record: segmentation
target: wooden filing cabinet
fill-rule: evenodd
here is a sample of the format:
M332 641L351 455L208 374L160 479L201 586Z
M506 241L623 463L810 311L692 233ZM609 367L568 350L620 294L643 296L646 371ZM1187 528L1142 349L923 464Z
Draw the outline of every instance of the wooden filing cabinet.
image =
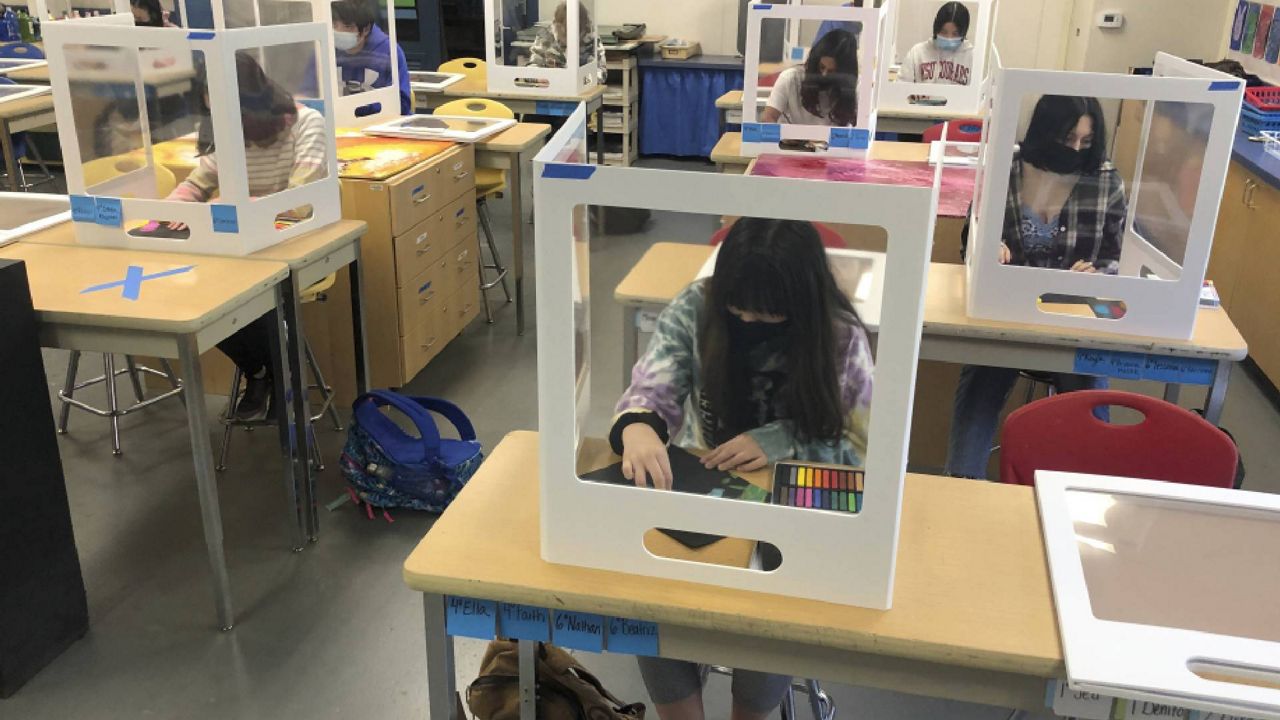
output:
M459 145L386 181L342 180L343 217L367 221L369 227L362 244L365 284L365 323L370 362L370 379L373 387L399 387L411 380L476 316L479 304L478 229L476 210L474 148L469 145ZM344 363L346 353L335 348L336 362Z

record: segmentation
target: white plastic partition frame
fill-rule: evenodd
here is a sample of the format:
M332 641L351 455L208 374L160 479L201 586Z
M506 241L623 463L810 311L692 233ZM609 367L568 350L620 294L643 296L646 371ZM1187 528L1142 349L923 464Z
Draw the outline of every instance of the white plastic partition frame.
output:
M1244 83L1237 79L1160 53L1157 60L1166 76L1158 77L998 68L992 76L992 112L984 132L981 167L968 259L968 315L979 318L1155 337L1187 339L1192 335L1233 142ZM1153 102L1204 104L1212 107L1212 119L1180 273L1173 279L1163 279L1158 272L1148 277L1095 274L1000 264L999 257L1011 167L1024 102L1045 95L1061 95L1147 102L1146 122L1150 122ZM1041 295L1052 294L1122 301L1128 310L1121 320L1043 312L1037 305ZM1124 255L1136 252L1146 268L1158 264L1148 253L1149 243L1132 243L1134 212L1142 187L1126 187L1129 208L1121 267L1133 265ZM1138 157L1146 156L1148 135L1144 127Z
M515 0L484 0L486 27L491 29L486 38L487 88L492 92L516 92L561 97L577 96L599 84L600 71L594 48L589 49L593 57L583 59L582 42L567 42L564 48L565 66L560 68L536 67L506 63L506 41L517 29L506 24L506 6ZM566 7L566 38L582 38L585 31L597 44L598 40L593 3L585 3L580 0L560 0ZM591 27L581 28L584 4ZM549 23L553 18L543 18Z
M129 0L93 0L72 2L65 0L28 0L27 4L28 10L32 17L40 19L42 23L71 19L71 13L76 8L83 8L87 7L108 14L123 14L130 17L132 23Z
M542 557L548 561L882 609L891 605L902 491L923 313L923 301L937 199L937 188L860 185L855 193L839 183L558 163L579 141L574 129L586 120L581 109L535 160L537 263L543 274L537 286ZM583 367L574 352L589 327L575 327L575 288L587 272L581 265L590 254L575 246L576 222L584 205L879 226L888 230L888 246L866 466L865 499L860 514L834 513L581 481L574 472L584 422L579 405L590 358ZM780 549L783 563L771 572L662 558L645 549L643 535L657 526L767 541ZM831 572L853 559L857 572Z
M747 21L747 45L744 76L742 139L741 151L744 156L754 157L764 153L814 153L852 157L865 157L874 141L878 108L879 76L889 17L896 0L886 0L880 8L752 4ZM858 39L859 73L857 84L857 116L855 126L842 128L784 123L770 124L760 122L761 105L759 101L762 27L766 21L786 21L790 27L805 21L821 22L826 20L850 23L861 23L862 29ZM796 151L778 147L781 141L802 141L818 144L807 150Z
M1280 570L1273 543L1261 548L1236 545L1240 523L1248 523L1252 546L1258 536L1276 537L1280 531L1264 529L1280 525L1280 496L1147 480L1037 471L1036 490L1069 682L1072 689L1234 716L1280 720L1280 642L1274 641L1276 624L1272 615L1270 641L1238 630L1259 624L1257 601L1242 609L1232 596L1252 592L1257 585L1280 585ZM1210 629L1203 622L1234 611L1241 615L1231 619L1232 635ZM1223 573L1223 560L1250 577L1229 582L1205 584ZM1190 535L1189 545L1212 544L1214 548L1163 546L1160 539ZM1143 581L1155 582L1158 575L1167 579L1158 589L1139 584ZM1274 587L1261 603L1275 603ZM1092 573L1085 571L1085 553L1089 553ZM1142 567L1130 576L1124 569Z
M971 12L971 24L966 40L974 46L969 82L965 85L911 82L890 79L891 69L890 58L901 64L911 46L899 46L901 32L904 22L927 28L931 34L933 20L939 7L948 0L900 0L894 4L894 16L890 21L889 42L880 64L879 111L884 112L921 113L936 109L949 115L981 116L982 106L981 91L987 75L996 22L996 0L962 0L966 6L972 6L977 12ZM924 96L946 100L944 105L933 107L911 102L911 97Z
M83 30L74 23L50 24L44 34L69 193L72 199L72 217L79 242L91 245L221 255L246 255L339 220L340 211L333 104L327 96L307 105L324 115L326 177L260 198L250 197L236 65L236 51L252 51L278 45L311 44L319 59L325 56L332 30L319 22L221 31L190 31L180 28L151 28L104 26L93 29L93 46L122 48L135 53L147 48L178 55L203 53L218 169L218 197L208 204L171 201L147 196L156 166L145 102L139 106L143 156L138 169L95 186L96 195L88 194L72 92L66 47L84 44ZM191 233L186 240L139 236L128 231L150 220L186 223ZM137 98L146 97L145 73L136 63L115 83L132 84ZM310 217L283 228L276 228L277 217L308 205L311 209ZM332 87L332 68L321 62L316 68L322 89ZM125 191L139 189L142 197L124 197ZM100 194L105 188L118 195Z

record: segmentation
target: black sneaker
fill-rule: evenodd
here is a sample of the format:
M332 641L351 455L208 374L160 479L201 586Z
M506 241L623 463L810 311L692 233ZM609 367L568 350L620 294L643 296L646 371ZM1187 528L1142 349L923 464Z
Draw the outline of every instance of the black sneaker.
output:
M273 387L272 380L268 377L257 378L249 377L246 382L245 390L236 405L234 417L236 421L247 422L262 420L267 416Z

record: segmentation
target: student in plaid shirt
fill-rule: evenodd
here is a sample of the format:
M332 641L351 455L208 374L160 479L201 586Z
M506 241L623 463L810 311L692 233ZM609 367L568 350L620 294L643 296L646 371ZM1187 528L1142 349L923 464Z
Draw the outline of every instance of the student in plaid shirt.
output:
M1038 100L1024 138L1013 159L999 263L1079 272L1115 274L1118 268L1127 210L1123 181L1107 158L1106 130L1101 106L1095 98L1047 95ZM1001 411L1018 378L1018 369L966 366L962 370L954 405L946 473L963 477L984 478ZM1106 387L1106 378L1050 373L1059 392ZM1106 421L1106 408L1094 412ZM967 244L967 225L961 243Z

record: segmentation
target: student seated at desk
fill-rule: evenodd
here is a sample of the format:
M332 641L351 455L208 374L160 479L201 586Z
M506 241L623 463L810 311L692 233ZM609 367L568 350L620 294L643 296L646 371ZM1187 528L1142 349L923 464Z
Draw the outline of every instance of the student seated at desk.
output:
M142 27L177 27L169 19L168 14L161 6L159 0L130 0L130 9L135 21L135 26Z
M856 35L844 30L833 30L824 35L812 48L804 65L786 69L779 75L761 116L761 122L769 124L776 123L841 127L854 126L857 121L858 47Z
M262 197L326 177L327 166L324 116L315 110L296 103L290 93L269 78L249 53L239 52L236 56L249 191L252 197ZM246 376L245 392L236 406L235 419L249 421L266 417L273 383L271 374L269 328L275 317L268 313L217 345ZM167 199L188 202L209 202L218 191L218 172L211 124L207 115L208 93L202 91L206 115L199 124L197 146L200 160L195 170L173 190ZM166 226L169 232L181 233L187 230L185 223L151 223ZM203 72L197 72L197 85L204 86Z
M530 50L529 67L564 68L567 62L566 48L568 43L567 16L566 2L560 2L554 11L552 24L540 29ZM604 82L606 70L603 44L599 42L590 14L585 6L579 5L579 30L580 36L579 63L584 66L596 60L601 70L601 82Z
M413 114L408 65L403 51L398 45L393 47L387 34L376 24L378 13L373 0L338 0L331 5L336 63L340 72L344 95L390 86L392 79L391 63L396 62L399 74L400 113L404 115Z
M1107 139L1102 108L1096 98L1046 95L1037 102L1025 135L1013 158L999 256L999 263L1076 272L1114 274L1118 268L1127 210L1123 181L1107 158ZM946 474L984 479L1001 411L1018 378L1018 369L965 366L961 373L954 406L947 456ZM1051 372L1058 392L1106 388L1105 378ZM969 230L967 224L962 233L962 253L966 250ZM1100 419L1107 420L1106 408L1097 409Z
M932 38L917 44L910 49L903 60L898 77L899 82L965 85L970 83L974 46L966 40L970 25L970 14L967 8L959 2L952 1L945 4L938 10L934 20Z
M667 444L708 451L703 464L721 469L757 470L779 460L793 459L864 465L874 359L857 313L834 279L816 228L808 222L744 218L737 221L722 244L712 277L692 283L662 312L646 352L633 369L631 384L617 404L618 415L610 434L612 449L623 457L623 474L638 485L670 489L673 483ZM702 718L701 677L696 664L668 659L638 658L641 672L661 720ZM791 679L757 672L735 671L733 683L733 718L765 718L777 707Z

